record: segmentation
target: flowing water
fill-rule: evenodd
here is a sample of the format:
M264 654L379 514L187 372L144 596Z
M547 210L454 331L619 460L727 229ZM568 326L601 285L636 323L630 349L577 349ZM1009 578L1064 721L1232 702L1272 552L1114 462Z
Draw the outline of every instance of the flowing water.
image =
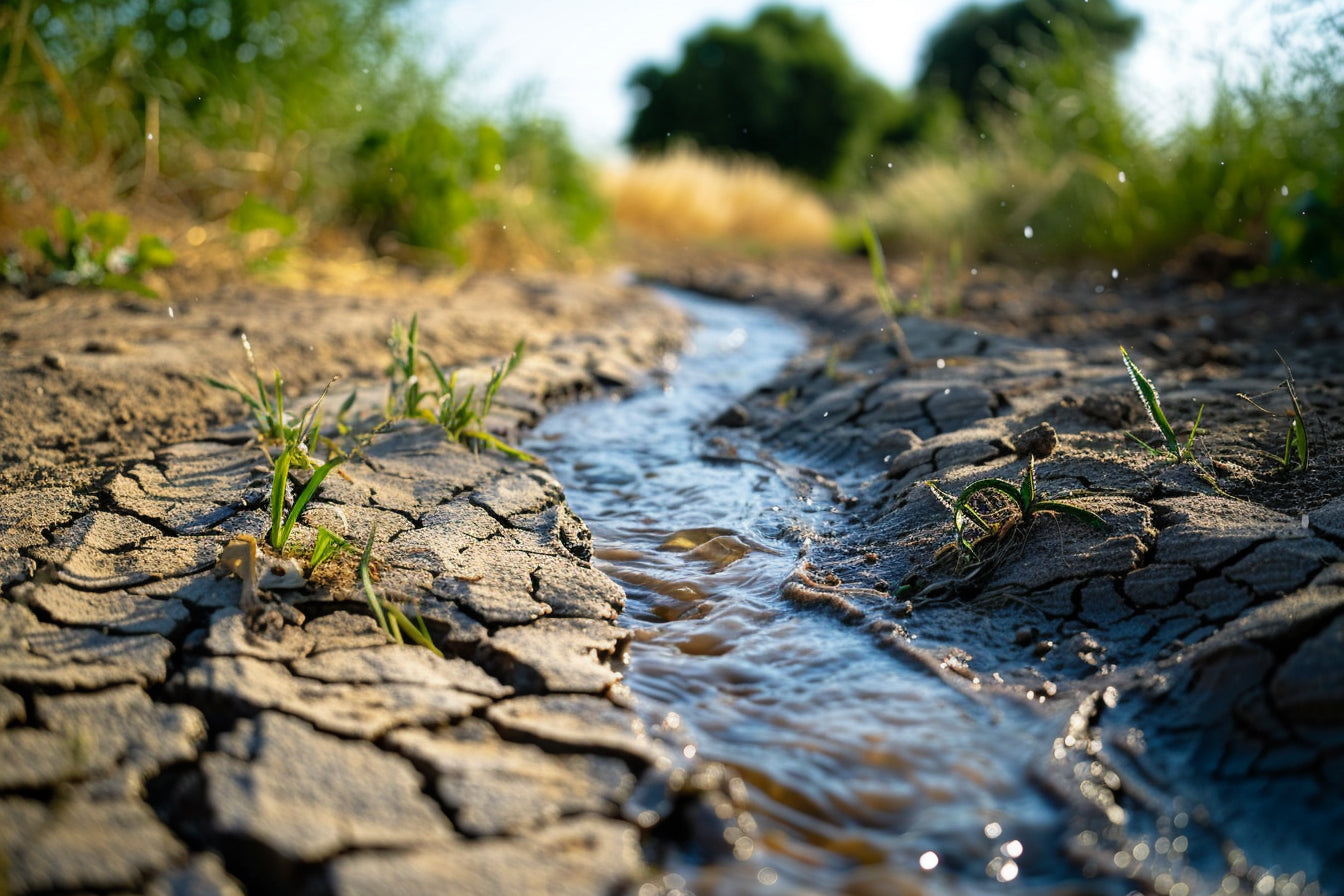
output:
M598 566L625 586L630 598L623 623L637 630L626 680L651 725L682 732L705 759L722 762L745 781L757 830L739 832L736 862L672 869L663 886L701 893L900 893L1073 892L1078 877L1059 852L1060 808L1031 783L1030 769L1052 738L1048 724L1023 707L980 702L942 682L928 670L880 647L871 634L816 611L798 609L781 597L781 585L806 549L808 535L825 532L841 515L814 495L800 494L775 468L759 465L737 431L714 432L704 422L769 378L806 345L804 331L766 310L668 292L700 322L692 344L663 388L651 388L623 400L594 400L548 415L526 447L548 458L573 507L592 529ZM717 437L733 437L739 458Z

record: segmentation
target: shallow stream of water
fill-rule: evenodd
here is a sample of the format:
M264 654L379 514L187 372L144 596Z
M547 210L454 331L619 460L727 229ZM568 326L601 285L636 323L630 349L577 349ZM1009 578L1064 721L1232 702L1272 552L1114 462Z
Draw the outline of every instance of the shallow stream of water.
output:
M548 415L525 447L548 458L573 507L593 530L598 565L625 587L631 597L623 623L638 630L627 679L649 724L682 731L705 758L723 763L746 782L757 830L738 839L738 862L670 870L664 886L701 893L913 893L1074 892L1081 879L1058 851L1062 823L1059 807L1031 783L1030 770L1058 730L1025 707L980 702L945 684L926 669L881 648L872 635L822 613L795 608L781 596L781 585L806 551L807 538L832 526L840 514L814 496L801 495L772 469L754 462L755 453L736 431L713 431L704 423L777 372L806 345L806 332L770 311L667 291L700 322L692 344L663 388L650 388L624 400L595 400Z

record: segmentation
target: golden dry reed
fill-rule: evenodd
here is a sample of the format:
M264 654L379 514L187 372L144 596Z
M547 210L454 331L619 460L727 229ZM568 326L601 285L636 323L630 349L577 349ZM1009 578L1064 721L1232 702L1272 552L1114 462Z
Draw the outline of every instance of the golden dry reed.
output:
M820 197L770 163L751 157L710 155L691 146L680 145L661 155L643 157L604 172L603 189L618 226L646 237L675 242L741 243L763 248L824 248L833 244L835 217Z

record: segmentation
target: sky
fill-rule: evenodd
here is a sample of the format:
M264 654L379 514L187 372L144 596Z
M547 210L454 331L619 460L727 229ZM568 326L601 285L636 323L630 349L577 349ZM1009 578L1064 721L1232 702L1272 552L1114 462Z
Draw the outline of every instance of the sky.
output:
M744 26L764 0L564 0L421 0L412 9L433 51L464 66L457 86L459 99L474 108L490 109L525 94L532 109L563 119L578 149L593 158L615 158L635 110L625 84L633 70L648 62L674 67L684 40L712 20ZM1261 58L1286 35L1320 21L1322 8L1342 9L1344 0L1116 0L1120 9L1141 15L1144 26L1136 45L1121 61L1122 97L1158 135L1206 112L1218 74L1235 80L1257 77ZM905 88L913 84L925 39L966 0L801 0L792 6L823 12L860 67L892 88Z

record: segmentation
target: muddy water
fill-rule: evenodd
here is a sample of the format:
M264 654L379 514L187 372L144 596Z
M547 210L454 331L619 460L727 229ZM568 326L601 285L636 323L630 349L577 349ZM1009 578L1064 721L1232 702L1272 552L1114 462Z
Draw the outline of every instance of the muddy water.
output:
M757 829L738 832L735 861L670 869L663 886L702 894L1096 892L1057 850L1063 821L1059 807L1032 783L1031 771L1058 729L1023 706L976 701L924 669L881 648L871 634L815 611L799 610L781 598L781 585L815 538L823 538L840 515L823 492L800 492L787 470L757 462L757 451L736 431L707 428L705 422L768 378L805 345L806 333L768 311L668 292L701 323L693 343L666 384L626 399L578 404L549 416L526 447L547 456L575 509L592 527L600 566L630 592L625 624L638 629L627 680L648 722L688 738L701 757L722 762L744 780Z

